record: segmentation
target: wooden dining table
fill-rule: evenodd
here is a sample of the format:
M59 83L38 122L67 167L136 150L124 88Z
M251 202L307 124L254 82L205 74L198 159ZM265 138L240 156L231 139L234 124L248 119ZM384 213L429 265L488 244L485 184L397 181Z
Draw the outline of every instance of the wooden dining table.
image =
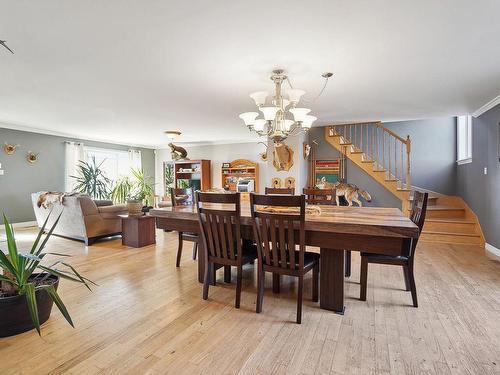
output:
M334 206L319 206L320 210L306 215L305 229L306 233L306 246L320 247L320 307L341 314L345 312L344 301L344 258L346 250L367 252L391 255L407 255L412 240L418 237L419 231L417 226L397 208L354 207ZM150 210L150 215L155 217L157 228L167 230L200 233L200 229L196 208L192 206L179 206L154 209ZM243 239L253 241L254 237L250 212L249 202L241 202L241 234ZM204 251L199 251L198 264L198 280L203 283L204 257Z

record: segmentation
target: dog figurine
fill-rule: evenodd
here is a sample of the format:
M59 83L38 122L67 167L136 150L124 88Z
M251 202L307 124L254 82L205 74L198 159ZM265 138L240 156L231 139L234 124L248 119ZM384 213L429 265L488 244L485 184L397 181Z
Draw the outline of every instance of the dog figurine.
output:
M335 189L336 193L336 197L335 197L337 205L340 205L340 197L344 195L344 197L348 203L348 206L352 206L353 202L357 203L359 207L362 207L362 203L359 198L360 194L367 202L371 202L371 195L367 191L360 189L355 185L341 182L331 183L327 181L325 177L322 177L321 180L317 181L317 187L323 189Z

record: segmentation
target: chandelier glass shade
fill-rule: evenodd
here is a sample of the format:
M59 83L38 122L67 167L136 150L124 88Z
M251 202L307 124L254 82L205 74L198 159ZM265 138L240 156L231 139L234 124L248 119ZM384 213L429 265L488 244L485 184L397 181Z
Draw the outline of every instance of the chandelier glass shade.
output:
M290 88L283 94L282 87L283 82L288 79L283 70L274 70L270 78L275 84L275 94L270 99L268 91L260 91L249 94L260 112L249 112L241 113L239 116L250 130L255 132L260 136L267 136L276 143L280 143L289 136L308 131L317 117L309 115L311 110L307 108L297 107L300 101L301 97L305 94L305 90Z

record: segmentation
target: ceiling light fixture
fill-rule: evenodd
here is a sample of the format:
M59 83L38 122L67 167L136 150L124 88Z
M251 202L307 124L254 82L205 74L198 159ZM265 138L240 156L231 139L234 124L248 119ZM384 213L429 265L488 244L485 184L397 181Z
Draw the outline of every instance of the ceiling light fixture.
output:
M275 83L275 93L271 100L266 104L267 99L270 94L266 91L261 91L255 92L249 95L253 100L258 109L262 114L263 118L259 118L259 112L249 112L241 113L239 116L250 130L255 132L260 136L267 136L276 143L280 143L289 136L298 134L302 132L307 132L311 127L313 122L318 118L309 114L311 109L297 107L305 91L293 88L284 70L277 69L272 72L270 79ZM323 93L329 78L334 74L328 72L321 75L325 80L325 84L316 99ZM282 90L282 85L284 81L288 81L290 88L284 94ZM287 116L293 116L293 120L287 118Z
M173 131L166 131L164 132L170 140L173 140L182 134L180 131L175 131L171 130Z

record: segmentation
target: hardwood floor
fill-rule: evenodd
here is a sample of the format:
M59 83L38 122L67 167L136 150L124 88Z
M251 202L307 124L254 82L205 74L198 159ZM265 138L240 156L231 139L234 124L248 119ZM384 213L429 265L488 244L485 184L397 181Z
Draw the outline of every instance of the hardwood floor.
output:
M49 241L49 250L73 254L71 261L84 274L99 284L92 293L80 286L66 281L61 282L60 291L77 327L71 328L55 308L49 321L43 326L41 339L34 331L0 340L0 369L2 374L107 374L224 373L263 374L267 373L336 374L500 374L500 263L488 259L479 247L423 242L419 244L416 257L416 279L419 296L419 309L412 308L410 294L405 291L402 270L397 267L369 265L367 302L359 302L359 254L353 252L353 273L346 285L346 314L342 316L321 309L308 298L304 299L302 325L295 324L296 279L284 277L280 295L272 295L271 275L267 275L263 314L255 314L256 276L253 266L244 267L241 309L234 309L235 271L232 284L223 284L223 273L219 270L217 286L211 288L208 302L201 299L202 285L197 282L197 269L189 251L184 253L180 269L175 267L177 234L157 231L157 244L138 249L121 246L121 239L99 242L87 249L81 243L55 237ZM28 245L35 235L33 230L17 230L17 238ZM311 278L307 275L304 294L311 296Z

